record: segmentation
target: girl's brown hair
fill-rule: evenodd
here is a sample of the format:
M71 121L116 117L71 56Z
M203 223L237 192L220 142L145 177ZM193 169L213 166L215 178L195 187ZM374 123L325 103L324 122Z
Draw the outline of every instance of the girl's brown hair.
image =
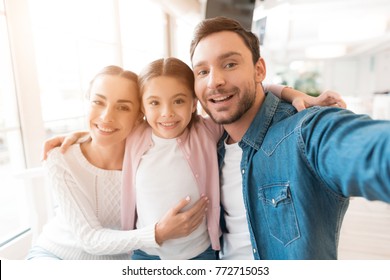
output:
M180 80L184 84L186 85L191 92L194 99L196 98L194 87L194 75L192 70L187 64L182 61L178 59L173 57L165 58L158 59L148 64L140 73L138 77L138 81L140 90L140 95L141 99L147 83L154 78L162 76L172 77L172 78ZM199 117L196 110L192 115L191 123Z

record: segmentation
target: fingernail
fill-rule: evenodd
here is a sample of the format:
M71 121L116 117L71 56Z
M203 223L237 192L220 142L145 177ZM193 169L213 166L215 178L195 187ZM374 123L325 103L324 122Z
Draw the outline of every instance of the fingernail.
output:
M190 201L190 196L187 196L185 199L188 201Z

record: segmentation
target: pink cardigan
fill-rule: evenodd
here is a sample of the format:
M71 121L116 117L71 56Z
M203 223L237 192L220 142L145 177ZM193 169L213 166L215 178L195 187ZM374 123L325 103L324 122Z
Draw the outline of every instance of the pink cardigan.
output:
M192 124L181 136L176 139L179 146L190 166L199 189L199 193L204 194L209 198L209 204L207 214L207 225L212 247L215 250L220 250L219 238L221 233L219 224L220 214L220 192L219 173L217 155L217 143L223 132L222 126L216 124L209 118L200 118L200 119ZM136 222L135 180L136 176L136 172L142 156L149 149L153 146L152 135L152 130L146 122L136 128L126 140L126 148L123 167L123 176L121 213L122 229L127 230L134 229Z

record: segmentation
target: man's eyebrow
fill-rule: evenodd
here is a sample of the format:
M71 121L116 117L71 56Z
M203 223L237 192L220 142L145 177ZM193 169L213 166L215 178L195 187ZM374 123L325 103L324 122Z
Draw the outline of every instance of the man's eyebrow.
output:
M220 60L228 58L232 56L242 56L241 53L233 51L226 53L219 56L218 59Z
M228 58L232 56L242 56L241 53L233 51L229 51L231 52L224 53L218 56L217 58L218 60L222 60ZM193 68L199 67L205 64L207 64L205 60L198 62L197 64L193 65Z

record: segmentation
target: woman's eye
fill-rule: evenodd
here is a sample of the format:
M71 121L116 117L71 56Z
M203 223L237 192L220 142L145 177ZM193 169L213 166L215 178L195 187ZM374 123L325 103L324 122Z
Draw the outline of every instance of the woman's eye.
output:
M158 102L156 101L151 101L149 104L152 106L157 106L158 104Z
M97 100L93 100L92 103L94 105L102 105L103 103L101 101Z

